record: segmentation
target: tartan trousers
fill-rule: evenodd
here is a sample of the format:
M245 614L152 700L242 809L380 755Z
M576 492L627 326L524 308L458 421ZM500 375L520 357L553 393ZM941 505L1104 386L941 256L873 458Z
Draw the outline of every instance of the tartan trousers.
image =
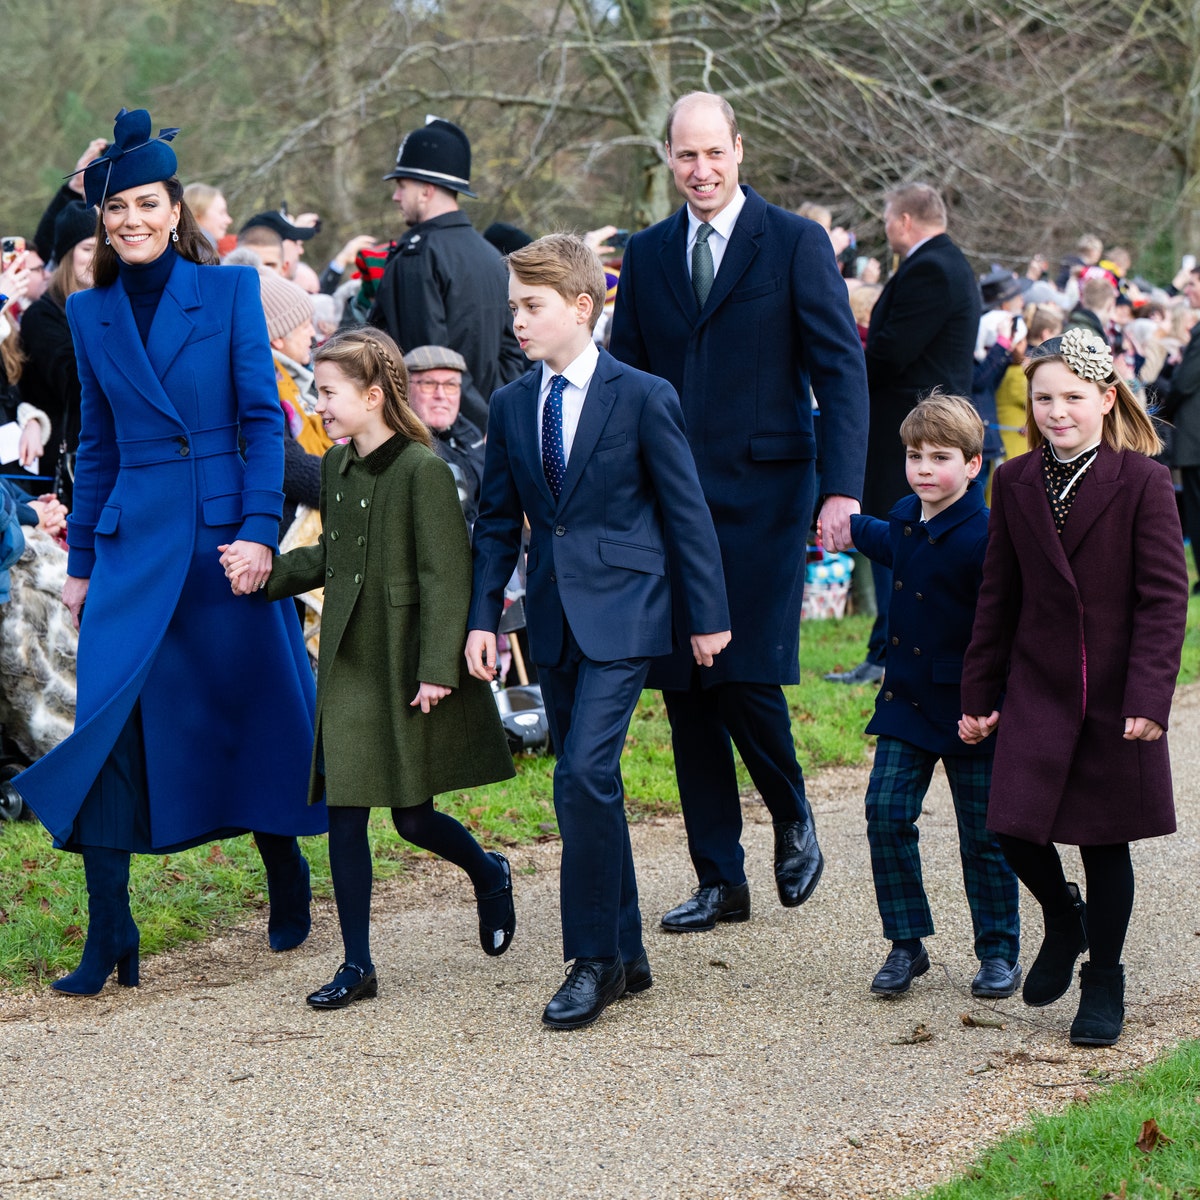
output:
M874 884L885 937L893 941L922 938L935 933L932 916L924 890L916 824L936 764L940 757L948 778L956 814L964 885L972 919L975 955L980 960L994 957L1015 965L1019 952L1018 882L994 838L985 826L992 771L992 756L941 756L894 737L879 736L866 799L866 814Z

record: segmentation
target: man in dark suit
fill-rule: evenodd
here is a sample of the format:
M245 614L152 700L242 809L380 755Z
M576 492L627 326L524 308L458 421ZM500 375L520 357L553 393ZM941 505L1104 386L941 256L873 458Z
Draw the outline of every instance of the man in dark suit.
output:
M665 915L662 926L671 931L711 929L717 921L747 920L751 908L740 839L742 813L732 748L735 744L775 824L775 875L781 903L794 907L808 898L824 869L780 684L799 682L798 643L806 541L815 504L816 472L812 393L820 403L823 427L822 516L827 544L839 550L849 545L849 516L859 510L867 421L866 379L858 335L828 236L818 224L775 207L738 182L743 145L731 107L719 96L695 92L676 101L667 120L667 161L686 205L675 215L630 239L622 265L611 344L615 357L667 379L680 393L690 442L720 542L721 558L732 618L732 642L711 670L698 672L682 644L651 671L650 684L664 689L689 847L700 884L692 898Z
M623 365L593 344L591 334L606 297L603 271L594 253L579 238L553 234L508 255L515 335L530 358L543 364L494 394L478 518L473 531L474 573L466 656L471 675L491 680L504 588L518 559L524 518L530 525L526 605L531 655L537 664L556 755L554 802L562 838L561 898L564 958L574 960L569 976L542 1015L545 1024L564 1030L588 1025L615 999L653 983L644 947L619 760L651 659L671 650L673 600L697 666L708 670L729 639L729 615L721 579L712 569L721 552L683 429L678 400L669 384Z
M867 372L870 390L870 426L863 511L882 519L908 491L898 427L917 401L938 387L944 393L972 397L975 346L981 313L979 285L966 258L946 233L947 212L939 192L925 183L911 183L892 189L885 198L885 232L890 248L901 260L872 311L866 345ZM864 661L848 671L825 675L827 681L851 684L876 683L883 677L887 635L887 608L893 581L890 569L872 563L878 612Z

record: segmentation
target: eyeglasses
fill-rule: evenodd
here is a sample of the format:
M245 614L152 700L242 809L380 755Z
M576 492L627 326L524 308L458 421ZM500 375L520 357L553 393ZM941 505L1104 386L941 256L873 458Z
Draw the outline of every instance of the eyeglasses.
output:
M413 379L413 386L424 396L433 396L439 388L448 397L458 396L461 392L461 382L423 379Z

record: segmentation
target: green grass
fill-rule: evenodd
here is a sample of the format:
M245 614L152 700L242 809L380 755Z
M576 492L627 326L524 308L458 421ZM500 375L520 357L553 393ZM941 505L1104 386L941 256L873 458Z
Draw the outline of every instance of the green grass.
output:
M1187 1042L1139 1076L1100 1091L1085 1103L1075 1103L1058 1113L1033 1117L1028 1128L1004 1139L980 1157L965 1177L923 1193L923 1200L1093 1200L1111 1196L1131 1200L1192 1200L1200 1196L1200 1042ZM1151 1119L1168 1141L1146 1150L1138 1147L1144 1124Z

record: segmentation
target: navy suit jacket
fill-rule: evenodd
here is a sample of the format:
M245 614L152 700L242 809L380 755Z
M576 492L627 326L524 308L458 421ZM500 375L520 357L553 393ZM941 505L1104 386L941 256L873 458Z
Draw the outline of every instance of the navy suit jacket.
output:
M468 628L496 631L502 611L504 589L518 560L524 516L530 521L526 606L532 658L541 666L561 664L567 624L584 655L597 662L668 654L672 645L671 566L681 592L682 638L730 628L717 539L684 433L678 399L668 383L623 365L602 349L582 410L558 501L552 495L542 469L537 411L542 374L541 365L492 394L479 514L473 529L474 581Z
M889 640L885 679L876 699L876 710L866 730L870 733L898 738L938 755L989 756L994 749L994 737L970 747L959 739L957 725L963 710L960 694L964 655L971 638L987 545L988 515L982 485L973 480L962 498L922 526L920 499L911 493L893 507L887 520L861 515L851 518L855 548L894 572L894 587L888 613Z
M746 197L704 308L698 309L686 265L687 208L631 238L622 265L611 344L615 357L667 379L681 396L688 436L719 537L732 618L733 641L703 676L706 685L726 682L797 683L798 641L806 542L815 502L815 442L812 395L820 402L823 431L822 492L861 496L867 428L867 389L862 347L828 237L820 226L768 203L747 187ZM654 686L686 688L691 675L691 657L681 649L668 664L656 664L650 679Z

